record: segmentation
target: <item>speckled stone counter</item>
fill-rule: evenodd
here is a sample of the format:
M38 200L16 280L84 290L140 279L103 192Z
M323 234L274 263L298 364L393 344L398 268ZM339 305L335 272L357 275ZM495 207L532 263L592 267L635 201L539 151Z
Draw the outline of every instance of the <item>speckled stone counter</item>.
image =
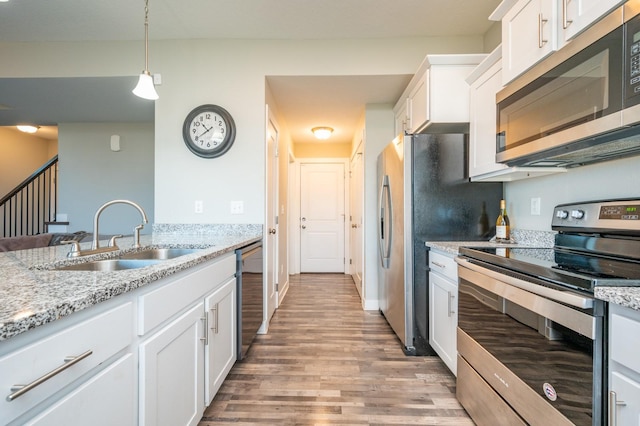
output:
M595 292L595 297L602 300L629 308L636 310L640 310L640 288L634 287L596 287Z
M117 240L120 251L71 259L66 257L70 247L65 245L0 253L0 342L31 329L58 319L199 264L261 239L262 235L262 225L163 225L153 225L153 234L141 236L142 249L133 248L132 237ZM202 250L142 268L109 272L77 271L60 271L53 268L93 260L113 258L123 253L141 250L145 248L197 248ZM81 243L82 250L90 248L91 243ZM107 245L105 240L102 245Z

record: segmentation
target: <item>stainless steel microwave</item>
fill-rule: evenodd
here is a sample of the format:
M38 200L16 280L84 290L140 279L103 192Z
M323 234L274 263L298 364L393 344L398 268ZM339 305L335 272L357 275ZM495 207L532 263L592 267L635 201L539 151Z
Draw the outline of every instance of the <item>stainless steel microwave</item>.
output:
M546 166L571 167L640 154L640 0L631 0L610 13L597 23L508 85L497 94L497 122L496 161L512 166Z

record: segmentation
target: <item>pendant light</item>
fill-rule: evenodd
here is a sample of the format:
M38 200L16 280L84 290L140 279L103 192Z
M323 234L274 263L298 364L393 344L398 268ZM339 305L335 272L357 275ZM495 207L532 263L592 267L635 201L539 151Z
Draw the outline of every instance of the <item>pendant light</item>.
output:
M145 68L140 75L138 83L132 92L137 96L145 99L154 100L158 99L159 97L155 89L153 79L148 69L148 10L148 0L145 0L145 19L144 23L145 29Z

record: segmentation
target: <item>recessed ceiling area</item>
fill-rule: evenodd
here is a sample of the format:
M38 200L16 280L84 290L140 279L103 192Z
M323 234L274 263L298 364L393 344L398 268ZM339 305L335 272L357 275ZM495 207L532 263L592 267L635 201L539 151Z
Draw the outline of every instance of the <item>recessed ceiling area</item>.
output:
M412 77L411 75L393 75L373 76L267 76L267 83L275 97L279 112L286 118L288 128L294 143L351 143L357 126L367 104L394 104L400 96ZM331 126L334 130L330 139L321 141L315 138L311 131L312 127Z

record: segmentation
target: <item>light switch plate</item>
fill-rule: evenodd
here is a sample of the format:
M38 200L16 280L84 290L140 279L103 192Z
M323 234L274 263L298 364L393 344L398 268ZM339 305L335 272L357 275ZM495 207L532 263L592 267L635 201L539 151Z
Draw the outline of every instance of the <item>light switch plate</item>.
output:
M203 201L201 200L196 200L194 204L194 211L196 214L200 214L203 213Z
M534 198L531 198L531 202L530 207L531 215L534 215L539 216L541 213L541 199L538 197Z
M243 201L231 201L230 206L230 213L235 215L238 214L243 214Z

